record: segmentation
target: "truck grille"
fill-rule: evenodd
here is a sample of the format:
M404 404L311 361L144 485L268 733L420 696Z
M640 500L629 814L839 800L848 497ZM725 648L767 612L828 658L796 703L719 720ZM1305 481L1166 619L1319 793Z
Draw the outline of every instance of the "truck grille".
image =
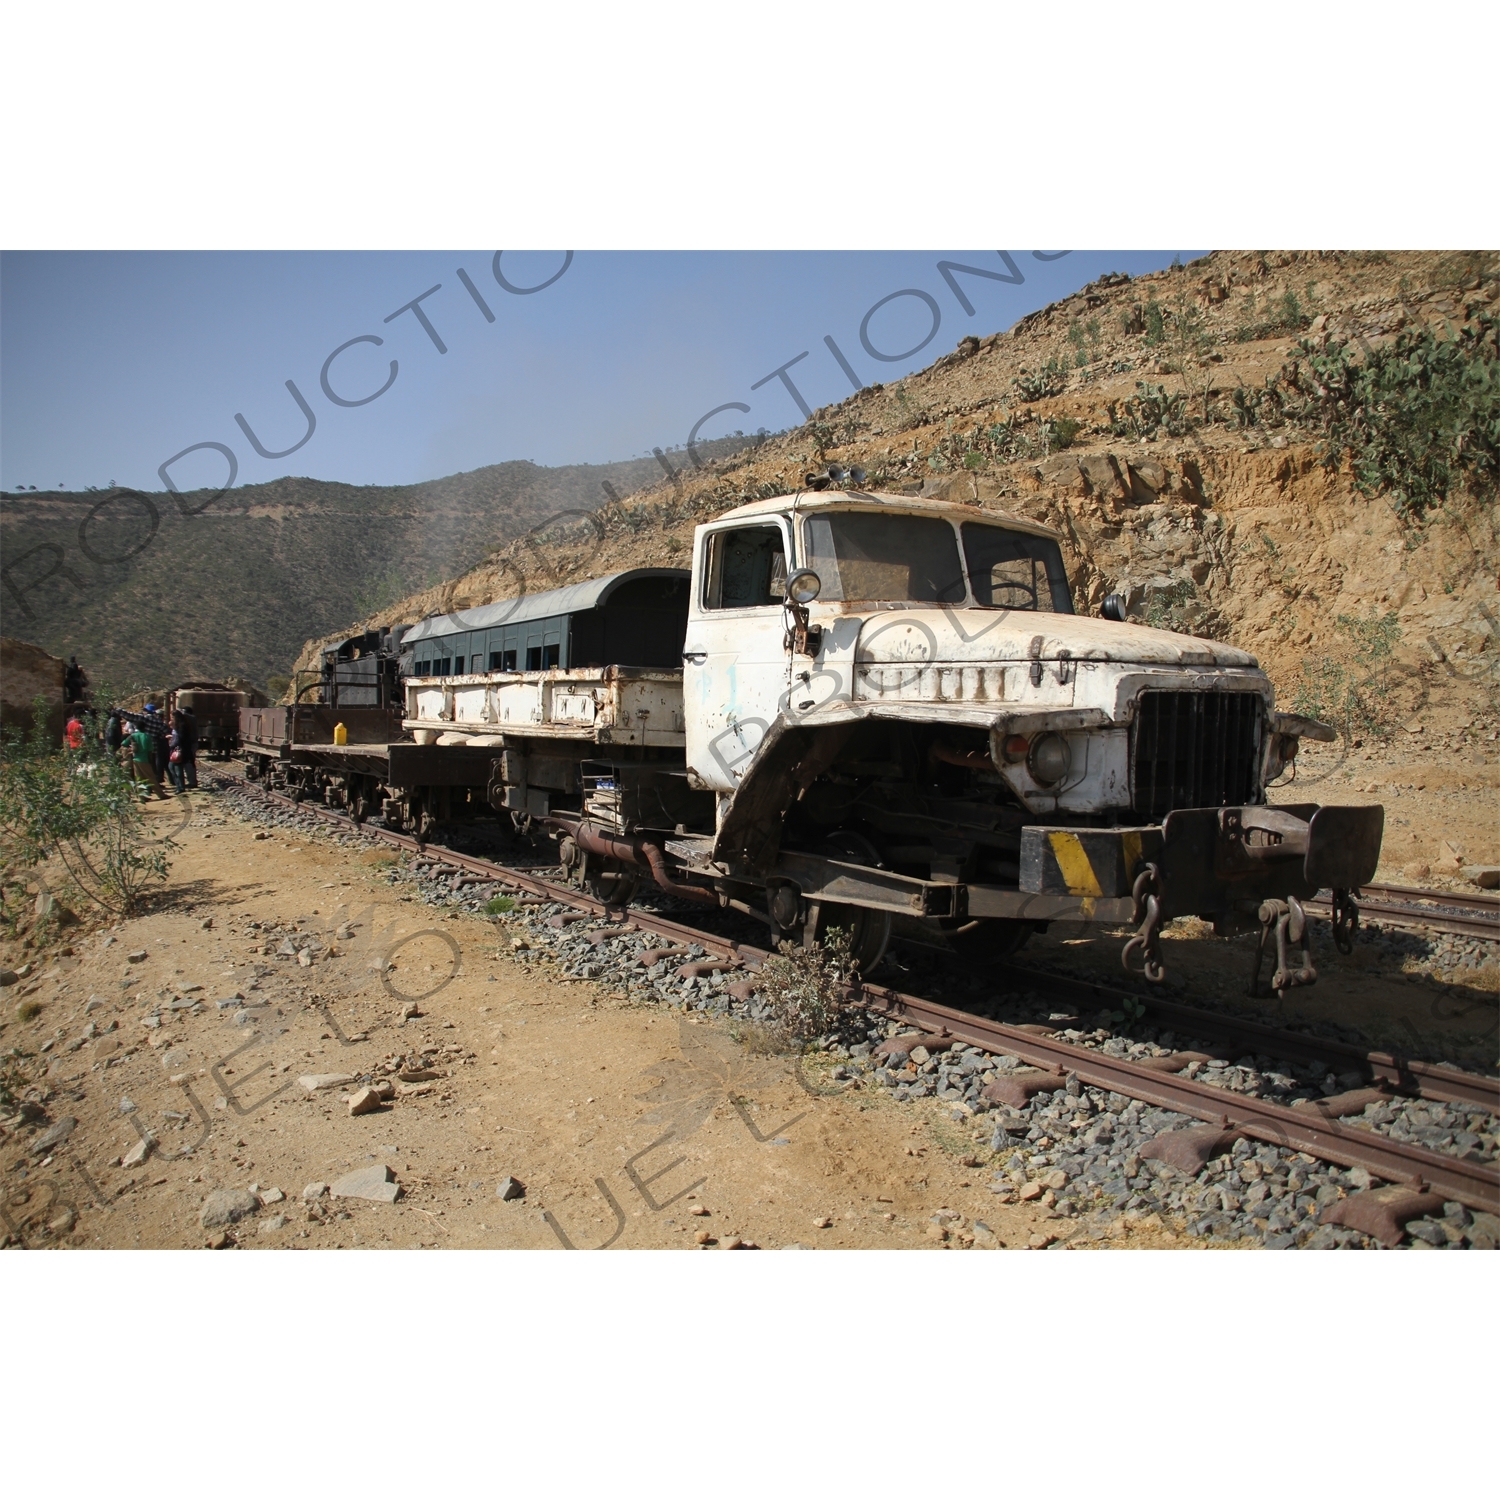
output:
M1139 698L1132 733L1132 777L1134 814L1144 823L1158 823L1173 809L1241 805L1256 797L1263 705L1258 692L1148 691Z

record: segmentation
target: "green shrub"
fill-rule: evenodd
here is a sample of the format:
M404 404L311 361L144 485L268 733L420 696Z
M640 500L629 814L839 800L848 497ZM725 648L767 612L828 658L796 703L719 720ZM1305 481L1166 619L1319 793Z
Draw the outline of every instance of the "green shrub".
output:
M927 463L937 473L959 468L972 471L983 468L992 462L1003 462L1011 459L1035 457L1050 451L1046 430L1053 424L1008 418L984 427L976 427L966 432L948 432L939 440Z
M1325 464L1335 468L1347 453L1351 456L1356 484L1365 495L1389 494L1398 512L1418 520L1462 483L1481 501L1492 502L1500 483L1500 320L1483 313L1451 337L1441 338L1430 329L1404 330L1390 342L1365 354L1347 342L1335 342L1322 352L1304 340L1296 384L1305 401L1298 415L1323 430Z
M1065 388L1068 373L1065 365L1054 356L1040 370L1032 371L1023 368L1012 383L1023 401L1029 403L1041 400L1058 394Z
M1327 723L1348 735L1357 724L1363 727L1364 711L1354 684L1345 666L1330 657L1324 656L1304 661L1292 701L1293 712Z
M1383 615L1372 613L1367 619L1341 613L1336 619L1336 628L1351 641L1355 662L1366 671L1366 684L1382 696L1389 690L1395 648L1402 636L1398 611L1392 610Z
M1069 418L1057 418L1046 424L1048 451L1060 451L1070 446L1083 426L1082 422Z
M1381 739L1393 732L1396 710L1392 703L1395 648L1402 636L1396 610L1363 618L1339 614L1335 629L1349 641L1352 666L1326 656L1305 661L1292 703L1293 711L1328 723L1349 736L1361 732Z
M1182 579L1163 589L1157 590L1150 595L1145 604L1144 621L1148 626L1166 630L1180 630L1186 624L1186 607L1196 599L1196 587L1190 579Z
M1285 402L1276 376L1268 376L1260 389L1238 387L1231 393L1228 421L1242 431L1254 426L1276 427L1284 424Z
M829 1031L845 1004L841 988L856 979L857 965L851 960L849 934L834 928L817 947L805 948L786 940L778 943L778 953L765 959L758 974L758 998L771 1010L770 1036L790 1051Z
M495 916L508 914L515 910L515 901L510 897L501 895L491 898L486 905L485 910L488 915Z
M150 840L141 814L138 793L118 760L104 752L96 742L97 715L88 713L84 751L76 752L51 745L45 727L46 703L39 697L34 705L34 728L26 736L9 726L0 737L0 825L9 851L23 866L38 865L55 856L61 860L71 881L85 896L114 912L133 912L148 886L166 879L167 867L163 841Z
M1163 386L1137 381L1135 396L1126 399L1118 410L1115 403L1109 403L1110 431L1113 436L1141 439L1153 438L1163 430L1170 436L1183 436L1189 428L1188 397L1184 392L1170 393Z
M1293 289L1288 288L1281 295L1268 303L1262 316L1256 317L1256 304L1253 291L1241 309L1244 319L1234 332L1233 339L1237 342L1257 341L1304 330L1312 319Z

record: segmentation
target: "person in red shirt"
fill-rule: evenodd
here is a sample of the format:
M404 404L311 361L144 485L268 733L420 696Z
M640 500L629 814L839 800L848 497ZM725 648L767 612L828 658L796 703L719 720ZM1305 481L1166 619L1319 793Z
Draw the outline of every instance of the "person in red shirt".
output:
M85 732L84 725L76 714L69 718L65 727L66 742L69 749L75 751L81 751L84 746Z

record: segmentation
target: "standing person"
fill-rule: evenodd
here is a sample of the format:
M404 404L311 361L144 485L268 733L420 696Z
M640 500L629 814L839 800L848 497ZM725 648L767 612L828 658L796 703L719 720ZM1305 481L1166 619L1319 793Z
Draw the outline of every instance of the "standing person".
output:
M69 718L65 727L66 742L69 749L76 752L82 750L84 746L84 726L78 714L74 713Z
M181 714L174 712L168 738L168 756L167 771L174 790L180 795L184 793L183 772L181 761L181 735L180 730Z
M152 788L159 797L166 798L161 789L154 753L154 737L138 723L132 723L130 733L126 736L125 745L129 758L130 773L137 785L146 787L141 794L143 800L148 800Z
M64 689L65 702L69 704L84 702L88 683L87 676L78 663L76 655L70 658L70 662L65 670Z
M169 725L159 716L155 702L148 702L142 714L135 717L137 727L145 730L152 739L152 761L155 773L154 780L160 794L160 789L167 770L169 750L168 745Z
M125 734L119 709L112 709L107 719L104 731L104 743L107 751L113 756L117 754L123 742Z
M195 712L190 706L181 711L180 747L181 751L181 761L188 789L197 791L198 785L196 766L196 755L198 744L198 729Z

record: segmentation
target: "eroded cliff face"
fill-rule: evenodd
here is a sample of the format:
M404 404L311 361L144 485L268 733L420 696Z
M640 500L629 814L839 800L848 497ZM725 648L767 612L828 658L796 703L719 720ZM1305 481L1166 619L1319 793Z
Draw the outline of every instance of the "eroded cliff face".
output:
M60 737L64 720L63 705L66 662L29 643L9 636L0 639L0 726L14 726L22 732L30 731L34 720L34 700L40 696L48 708L47 726L49 733Z
M1303 690L1331 664L1357 684L1378 678L1387 719L1405 721L1428 705L1446 721L1493 715L1500 678L1500 623L1494 571L1500 548L1495 510L1459 499L1418 527L1402 520L1387 500L1362 496L1347 472L1328 471L1312 443L1260 449L1203 443L1142 452L1116 449L1057 457L1016 477L1022 495L1007 499L1007 508L1046 522L1063 534L1077 607L1094 613L1108 591L1124 594L1134 618L1231 642L1255 654L1286 696ZM961 484L987 506L992 482L964 477L928 487L956 498Z
M403 623L630 566L686 565L693 527L743 500L796 489L831 464L866 469L868 488L945 498L1040 519L1062 535L1078 610L1094 613L1108 591L1126 595L1133 619L1233 643L1255 654L1275 678L1281 699L1341 716L1347 739L1416 725L1483 738L1500 727L1500 603L1495 509L1457 489L1419 520L1401 514L1388 496L1361 494L1346 459L1330 467L1318 434L1281 417L1262 392L1295 381L1297 363L1342 337L1376 350L1404 329L1449 333L1500 307L1494 257L1314 252L1217 252L1190 266L1137 279L1107 278L997 334L967 338L926 371L890 386L870 386L794 430L507 546L466 575L408 598L365 623ZM321 642L308 642L298 667L313 667Z

